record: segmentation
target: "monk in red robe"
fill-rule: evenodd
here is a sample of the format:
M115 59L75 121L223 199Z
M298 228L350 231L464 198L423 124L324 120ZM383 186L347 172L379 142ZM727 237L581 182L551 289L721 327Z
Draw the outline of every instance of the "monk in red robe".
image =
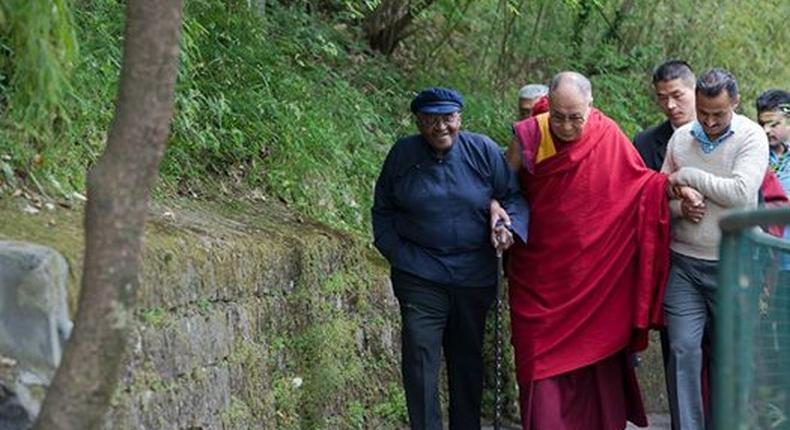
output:
M648 424L628 352L645 348L648 327L661 325L663 316L662 298L669 267L669 215L668 196L684 197L690 207L701 203L702 197L691 188L675 189L669 185L666 176L646 168L636 150L614 121L592 107L591 82L576 72L562 72L552 80L548 111L514 124L515 138L507 154L512 167L519 171L523 193L530 206L529 242L512 245L508 270L514 348L521 401L522 423L525 430L622 430L628 420L643 426Z

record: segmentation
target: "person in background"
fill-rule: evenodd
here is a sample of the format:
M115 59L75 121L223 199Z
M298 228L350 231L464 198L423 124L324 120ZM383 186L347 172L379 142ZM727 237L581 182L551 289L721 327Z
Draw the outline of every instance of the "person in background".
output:
M788 196L790 189L790 92L778 89L770 89L761 94L755 102L758 116L758 122L763 128L767 136L769 147L769 172L761 187L761 202L766 208L783 207L788 206ZM775 236L790 239L790 228L778 225L764 226L768 232ZM783 272L790 271L790 257L784 257Z
M533 107L537 100L548 94L548 88L546 85L538 84L529 84L522 87L519 92L518 109L519 119L523 120L531 116Z
M762 93L755 102L758 115L758 122L766 133L770 149L769 158L769 167L776 174L786 193L790 194L790 92L778 89L771 89Z
M758 122L763 128L767 136L769 147L769 170L761 187L761 202L764 207L768 208L787 207L790 203L788 196L790 192L790 92L778 89L770 89L761 94L755 102L758 116ZM764 226L767 232L775 236L790 239L790 229L780 225ZM790 257L785 257L784 260L782 273L790 274ZM790 285L790 276L786 281Z
M695 119L695 98L694 91L696 78L691 68L686 62L679 60L670 60L658 66L653 73L652 82L657 102L666 119L658 125L638 133L634 139L634 143L646 166L655 171L660 171L665 157L667 144L675 129L689 123Z
M770 150L769 157L769 168L778 176L777 185L772 198L770 193L765 193L765 207L788 207L787 195L790 191L790 92L779 89L771 89L762 93L756 100L756 108L758 116L758 122L766 133ZM787 368L790 364L790 346L782 333L790 332L790 308L787 304L788 288L790 288L790 253L786 252L778 254L779 269L775 278L767 284L768 317L760 319L766 323L760 328L770 334L767 338L773 340L767 347L763 359L767 365ZM764 226L770 234L790 240L790 226L780 225ZM790 410L790 399L786 396L780 407L784 410ZM790 385L790 376L784 376L781 382L785 387Z
M690 66L682 60L668 60L655 68L652 77L652 83L657 103L665 118L661 123L637 134L634 139L634 144L645 164L649 168L656 171L660 171L666 154L667 144L676 129L696 119L694 90L696 82L696 78ZM665 377L669 356L669 347L665 328L660 328L660 335L662 356L665 372ZM673 422L672 429L678 430ZM670 384L667 378L666 385Z
M393 289L400 306L402 354L401 367L411 430L442 430L442 418L438 381L442 352L446 361L449 398L449 429L454 430L479 430L483 375L482 345L486 315L495 297L496 290L497 252L490 242L489 205L493 198L502 203L512 223L500 234L502 247L512 242L514 233L522 241L526 241L528 213L516 179L499 147L487 136L461 130L463 98L457 91L446 88L429 88L416 95L411 104L419 134L399 139L389 151L376 183L372 219L375 245L390 264Z
M762 189L764 205L769 208L774 207L786 207L790 204L787 199L790 194L790 92L778 89L771 89L762 93L755 102L758 115L758 122L766 133L770 150L769 155L769 170L775 174L777 180L764 182ZM780 262L779 285L790 285L790 255L782 255ZM790 240L790 229L786 226L767 226L768 233Z

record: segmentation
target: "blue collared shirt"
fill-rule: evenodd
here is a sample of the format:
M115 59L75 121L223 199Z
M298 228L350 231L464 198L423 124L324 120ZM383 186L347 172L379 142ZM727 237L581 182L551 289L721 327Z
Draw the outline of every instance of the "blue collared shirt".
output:
M776 155L773 150L769 151L769 166L775 173L782 184L786 194L790 195L790 146L786 143L781 143L785 148L785 152L780 156Z
M769 166L779 179L786 194L790 196L790 146L786 143L781 143L785 148L785 152L780 156L776 155L773 150L769 151ZM786 254L781 256L781 270L786 271L790 271L790 255L786 255ZM786 225L784 233L784 239L790 240L790 225Z
M727 128L718 138L712 140L704 131L701 125L698 121L694 121L690 132L695 139L699 142L702 150L705 154L709 154L712 152L722 143L728 138L734 134L731 123Z
M376 184L372 220L376 247L389 262L392 268L438 283L463 287L486 287L496 285L496 252L490 243L489 204L492 199L498 199L510 215L514 232L521 241L526 241L528 217L527 206L521 195L516 174L510 169L500 148L489 137L461 130L452 146L442 158L438 158L423 136L417 135L399 140L390 150Z

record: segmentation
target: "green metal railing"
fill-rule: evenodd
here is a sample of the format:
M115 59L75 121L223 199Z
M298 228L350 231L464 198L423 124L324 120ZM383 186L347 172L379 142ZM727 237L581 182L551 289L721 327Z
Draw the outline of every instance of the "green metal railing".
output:
M790 208L736 212L727 216L719 222L723 233L720 256L719 285L714 326L714 352L711 364L713 375L711 388L713 396L712 409L714 428L718 430L739 430L790 429L790 241L765 234L759 226L785 225L790 229Z

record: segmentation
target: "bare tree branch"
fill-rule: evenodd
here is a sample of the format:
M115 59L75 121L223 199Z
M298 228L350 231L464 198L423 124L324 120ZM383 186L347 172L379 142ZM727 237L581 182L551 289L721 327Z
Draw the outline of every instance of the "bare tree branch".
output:
M447 43L453 34L465 19L467 11L472 4L474 0L466 0L461 7L458 18L452 24L448 25L445 31L435 45L427 51L426 55L421 62L426 68L435 59L437 54L442 46Z
M371 12L365 19L364 30L371 48L387 55L391 55L399 43L408 36L407 30L415 18L432 4L435 0L416 0L412 1L390 0L382 0L378 7Z

